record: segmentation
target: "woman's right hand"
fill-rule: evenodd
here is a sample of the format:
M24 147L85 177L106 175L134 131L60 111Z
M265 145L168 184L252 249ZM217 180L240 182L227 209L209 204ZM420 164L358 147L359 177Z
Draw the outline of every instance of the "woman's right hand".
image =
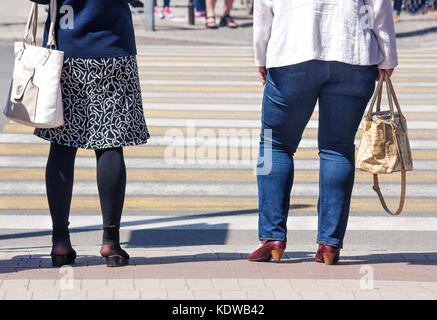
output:
M263 86L264 86L266 82L267 70L265 66L260 66L259 69L259 76Z
M386 72L389 77L391 77L391 76L394 71L394 69L378 69L378 73L376 81L379 81L380 78L383 70Z

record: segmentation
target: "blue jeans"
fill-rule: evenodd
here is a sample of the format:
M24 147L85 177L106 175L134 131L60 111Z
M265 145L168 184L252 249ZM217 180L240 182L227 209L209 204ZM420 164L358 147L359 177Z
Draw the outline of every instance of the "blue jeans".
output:
M402 4L403 4L403 0L394 0L394 4L393 8L395 13L399 15L401 14Z
M262 129L257 174L259 201L259 239L287 241L287 221L290 203L290 193L293 185L294 169L293 156L301 140L303 132L314 110L317 100L319 101L318 145L320 162L318 213L318 243L341 248L347 225L355 170L355 150L354 139L364 112L374 90L377 73L377 66L355 66L333 61L311 60L300 64L268 69L262 109ZM270 153L271 165L265 162Z
M196 0L194 1L195 3L196 11L198 12L202 12L206 11L206 0Z

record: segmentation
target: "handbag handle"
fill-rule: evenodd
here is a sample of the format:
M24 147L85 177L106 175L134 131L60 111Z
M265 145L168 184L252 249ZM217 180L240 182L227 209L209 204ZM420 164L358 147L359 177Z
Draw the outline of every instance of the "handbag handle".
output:
M399 103L395 94L392 83L389 77L385 71L382 71L383 75L380 79L378 84L379 92L374 94L378 94L379 98L380 99L382 94L382 84L384 80L386 81L387 93L387 97L389 101L390 110L391 114L391 120L394 139L399 157L402 166L401 175L401 193L399 205L397 210L393 212L389 209L385 201L379 186L378 175L373 173L373 183L374 181L373 189L377 194L380 201L384 209L388 214L393 215L399 215L403 209L405 201L406 189L406 172L402 157L399 148L397 141L394 124L395 124L395 117L393 106L393 101L394 101L400 117L403 117L400 107ZM368 117L373 110L373 106L370 108ZM373 100L373 104L375 102L376 96ZM379 99L379 105L380 107L380 101Z
M33 2L26 26L25 33L25 35L23 39L23 43L25 43L30 33L32 34L31 44L35 45L36 43L37 26L38 14L38 4ZM31 31L32 28L32 33Z
M23 43L24 45L30 33L32 36L31 43L35 45L36 44L36 40L38 21L38 3L33 3L26 26L25 35L23 39ZM57 16L57 0L50 0L50 29L49 27L47 46L57 48L55 37L55 28Z

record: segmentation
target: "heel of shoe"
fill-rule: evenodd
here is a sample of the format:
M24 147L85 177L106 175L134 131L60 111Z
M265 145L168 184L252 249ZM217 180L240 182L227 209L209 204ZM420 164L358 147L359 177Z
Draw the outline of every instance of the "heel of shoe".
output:
M121 256L117 255L113 255L111 256L107 256L106 259L106 263L108 267L117 267L127 265L129 264L129 260Z
M336 254L334 253L323 253L323 259L325 264L327 265L331 265L335 263L336 258Z
M286 249L275 249L271 251L272 259L275 262L280 262L280 261L285 250Z
M52 265L52 266L56 267L60 267L66 265L73 264L75 261L75 257L66 255L51 255Z

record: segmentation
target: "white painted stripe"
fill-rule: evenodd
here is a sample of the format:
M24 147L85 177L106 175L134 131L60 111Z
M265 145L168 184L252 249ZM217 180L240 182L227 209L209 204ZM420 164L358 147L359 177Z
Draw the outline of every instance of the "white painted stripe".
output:
M263 94L262 92L250 92L246 91L236 92L217 92L213 90L209 91L198 92L192 91L194 92L162 91L150 91L146 89L142 92L142 98L153 98L158 99L173 98L182 99L180 98L199 99L219 99L223 100L242 99L256 99L261 101ZM429 93L415 92L411 93L407 92L397 92L397 96L402 104L402 100L424 100L433 103L437 100L437 93ZM386 99L384 93L383 99Z
M225 112L229 111L242 112L260 112L262 108L262 103L256 104L235 104L231 103L227 104L210 104L200 103L196 104L174 103L154 103L146 102L148 103L143 103L144 109L147 113L148 110L166 110L189 111L220 111ZM403 113L437 113L437 106L431 105L401 105ZM317 104L314 111L318 112L320 110ZM383 104L382 108L388 110L388 106Z
M236 216L197 218L150 216L123 216L121 226L123 230L168 229L195 230L257 230L258 226L258 217L255 215L243 215ZM350 216L348 223L348 230L373 231L437 231L437 218L431 217L362 217ZM2 229L32 229L51 230L52 223L49 214L45 215L0 215L0 225ZM102 219L100 215L71 215L70 220L70 228L91 229L101 229ZM296 216L290 215L288 225L288 230L301 230L313 231L317 230L317 216Z
M182 146L211 147L220 147L224 148L233 147L238 148L243 147L250 148L257 147L259 140L259 130L250 131L249 129L240 128L238 132L245 135L252 134L252 138L236 136L227 130L223 130L219 133L223 136L216 136L214 132L203 127L203 131L196 136L184 136L182 131L175 128L168 128L168 136L154 136L148 141L148 145L155 146L167 146L178 147ZM47 141L28 133L4 133L0 135L0 143L8 144L47 144ZM437 140L425 139L427 140L421 140L411 139L410 144L412 149L432 150L437 148ZM299 143L299 148L308 148L313 149L318 148L317 139L309 138L305 138ZM360 140L356 139L354 144L359 145Z
M183 169L228 169L255 170L255 163L240 162L236 163L197 163L195 159L190 158L186 159L173 159L173 162L167 161L161 158L146 158L126 157L126 166L130 169L168 169L172 168ZM17 155L11 156L0 156L0 168L45 168L47 161L47 156L41 156ZM296 170L319 170L319 160L313 159L297 159L294 161ZM414 169L417 171L433 171L437 170L437 160L414 160ZM93 157L87 157L77 156L75 163L76 168L95 168L96 162Z
M153 85L155 86L160 85L164 86L168 85L175 86L241 86L258 87L262 87L261 81L227 81L213 80L213 78L210 80L141 80L141 85Z
M131 181L127 184L126 193L127 196L181 196L185 197L192 196L203 196L214 197L218 196L227 197L257 197L258 192L256 183L240 183L236 182L210 183L159 182L145 182ZM36 195L43 196L47 193L44 180L36 181L22 181L18 180L8 181L0 181L0 195ZM437 196L437 189L435 185L425 184L408 184L407 197L433 198ZM319 187L318 183L302 183L294 182L292 193L292 197L317 197L319 193ZM98 196L98 191L95 181L75 181L73 195L84 196ZM377 197L372 188L372 182L366 183L355 183L353 191L353 197ZM400 193L400 183L384 183L382 187L385 197L399 197Z
M234 61L238 62L245 61L245 62L249 61L255 63L253 57L233 56L228 57L218 56L196 55L198 56L188 56L185 54L167 55L142 55L137 56L137 60L145 60L168 61L193 61L197 62L202 61L202 62L207 61L224 61L222 62L230 61Z
M168 76L203 76L212 78L217 76L226 77L251 77L256 79L257 75L256 70L250 72L234 71L236 72L222 71L209 71L199 70L181 71L175 70L167 71L163 70L145 71L140 70L139 73L140 77L143 76L153 76L157 75Z

